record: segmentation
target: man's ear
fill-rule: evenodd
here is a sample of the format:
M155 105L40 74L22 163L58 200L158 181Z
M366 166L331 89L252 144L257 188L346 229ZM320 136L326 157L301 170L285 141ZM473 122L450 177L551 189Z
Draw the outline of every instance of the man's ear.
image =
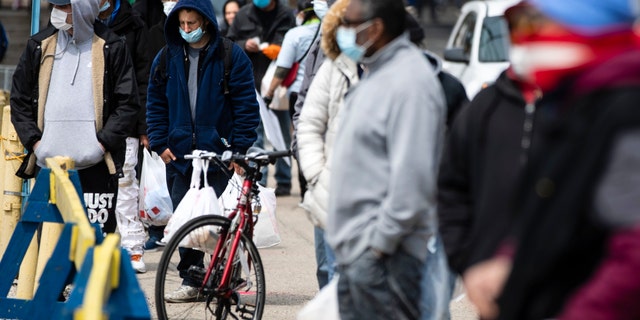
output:
M376 18L372 21L372 25L369 28L369 39L375 39L373 43L377 43L381 41L384 37L384 24L381 18Z

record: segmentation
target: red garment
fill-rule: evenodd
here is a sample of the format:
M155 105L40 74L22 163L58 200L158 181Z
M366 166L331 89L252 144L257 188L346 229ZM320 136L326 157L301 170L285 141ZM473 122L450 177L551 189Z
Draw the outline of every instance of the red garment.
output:
M631 229L620 230L609 239L607 255L589 282L582 286L569 300L558 319L567 320L579 320L588 319L593 320L632 319L640 319L640 278L638 274L640 270L640 224Z
M527 52L523 63L527 64L522 69L529 73L527 76L533 81L545 92L555 90L560 82L570 77L601 64L610 59L623 53L636 49L640 47L640 37L631 30L621 30L613 33L592 37L588 37L572 33L568 30L558 29L558 34L531 34L514 40L514 47L521 48ZM563 53L569 53L559 57Z

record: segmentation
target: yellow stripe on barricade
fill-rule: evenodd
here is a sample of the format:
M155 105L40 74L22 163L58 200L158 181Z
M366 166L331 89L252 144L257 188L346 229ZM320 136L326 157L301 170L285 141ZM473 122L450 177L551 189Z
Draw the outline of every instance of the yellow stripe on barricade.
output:
M102 244L94 247L93 262L93 266L88 281L87 286L82 305L74 314L74 319L107 319L107 315L103 314L104 306L109 298L112 290L118 287L120 275L119 273L120 269L121 252L120 247L120 237L116 234L108 234Z
M67 168L73 167L73 163L70 158L62 157L46 158L47 167L51 169L51 190L50 197L51 203L57 206L65 223L73 223L77 229L77 238L71 241L72 246L70 254L74 256L70 257L79 271L84 261L87 250L96 244L95 232L90 224L79 196L68 176Z

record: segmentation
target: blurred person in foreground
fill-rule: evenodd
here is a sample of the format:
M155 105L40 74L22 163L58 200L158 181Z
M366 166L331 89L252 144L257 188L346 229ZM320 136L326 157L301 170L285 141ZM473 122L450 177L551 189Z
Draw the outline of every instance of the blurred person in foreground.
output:
M534 82L544 93L539 105L536 128L539 145L530 155L521 186L514 197L516 225L493 257L470 268L464 277L469 297L478 308L481 317L488 319L640 319L640 276L637 271L640 267L640 170L640 114L637 109L640 98L640 40L632 27L638 15L636 3L631 1L567 0L563 1L531 0L508 10L505 16L515 25L511 58L512 68L517 74Z
M337 136L331 165L329 207L326 234L327 239L334 251L339 272L338 289L339 310L342 319L420 319L420 283L428 250L427 243L436 231L436 183L438 164L444 136L446 111L443 90L432 67L419 49L412 44L406 35L406 13L401 0L352 0L347 7L335 37L342 53L354 61L363 65L364 72L359 83L350 90L345 100L345 110Z

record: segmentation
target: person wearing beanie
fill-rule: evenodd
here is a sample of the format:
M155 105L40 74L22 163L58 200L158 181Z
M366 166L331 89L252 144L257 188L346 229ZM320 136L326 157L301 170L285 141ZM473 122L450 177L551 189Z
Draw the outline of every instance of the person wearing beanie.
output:
M477 307L483 319L640 319L640 276L637 271L640 267L640 147L640 114L637 109L640 93L640 38L634 30L634 24L638 16L638 1L617 0L613 1L579 0L531 0L509 9L504 16L517 28L512 38L511 69L519 76L535 83L544 92L536 112L540 114L534 135L538 146L530 151L520 184L512 198L513 226L492 257L468 269L466 280L468 296Z

